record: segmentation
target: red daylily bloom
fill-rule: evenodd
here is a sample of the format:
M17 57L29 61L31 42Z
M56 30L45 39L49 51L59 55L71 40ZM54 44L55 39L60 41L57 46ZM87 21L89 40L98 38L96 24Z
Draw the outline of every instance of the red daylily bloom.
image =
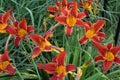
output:
M66 52L65 51L61 52L54 58L53 58L52 62L50 62L46 64L40 64L42 63L38 64L38 66L40 69L44 69L48 74L53 74L55 75L51 77L50 80L63 80L64 76L70 71L74 71L76 69L75 66L76 65L70 64L69 64L65 66L64 64L64 60L66 56Z
M5 27L6 29L7 25L7 21L9 20L10 14L10 10L8 10L8 12L7 10L5 14L0 14L0 33L6 33Z
M93 24L90 22L86 22L84 27L85 29L85 35L79 40L80 44L85 44L86 43L88 39L93 41L95 43L101 43L100 40L100 38L104 38L103 39L105 38L105 33L103 32L99 32L100 29L104 26L105 22L105 20L98 20L97 22Z
M55 15L59 15L63 9L71 6L72 4L72 2L68 2L67 0L63 0L60 2L57 0L56 0L56 4L53 6L47 6L47 11L50 12L55 13Z
M64 9L62 11L62 15L57 16L56 15L55 20L64 25L66 25L66 30L65 31L67 35L71 35L73 27L74 26L83 26L84 24L84 22L80 19L84 19L82 18L86 17L86 14L83 12L78 13L78 9L77 4L76 2L72 3L74 4L72 8L70 10Z
M18 46L20 42L20 40L25 39L25 38L28 34L30 32L34 30L34 27L32 26L27 26L27 23L25 18L20 22L14 22L14 27L8 26L6 27L6 31L10 34L16 37L14 43L17 47Z
M104 46L99 44L94 44L95 47L97 47L99 54L99 55L95 57L95 61L103 61L103 67L104 71L106 71L112 66L113 62L115 62L119 64L120 64L120 57L119 59L118 54L120 51L120 46L116 47L114 47L112 43L110 43Z
M78 2L78 5L84 8L84 11L86 14L88 16L92 9L92 5L94 0L80 0L80 2Z
M92 6L92 4L94 0L79 0L81 1L77 4L80 6L84 7L84 9L86 9L91 10Z
M14 73L15 72L12 64L10 64L10 58L8 54L8 50L5 50L3 54L1 55L0 53L0 73L6 72L7 73L13 75Z
M43 36L36 34L30 34L30 38L31 38L33 42L35 42L38 46L34 48L32 58L33 58L37 57L40 53L41 52L49 52L59 50L59 51L63 51L64 49L63 48L59 48L55 46L54 46L48 41L48 37L51 37L53 35L51 33L47 33Z

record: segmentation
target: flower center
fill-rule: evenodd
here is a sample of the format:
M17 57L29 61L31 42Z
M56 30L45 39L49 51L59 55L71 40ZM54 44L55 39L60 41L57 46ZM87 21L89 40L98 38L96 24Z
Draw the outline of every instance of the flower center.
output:
M90 29L92 30L88 30L86 33L86 37L90 39L96 35L94 30Z
M84 4L84 8L86 9L90 9L91 7L91 2L87 1L85 1Z
M3 61L5 62L0 62L0 68L1 70L5 70L9 64L9 62L7 61Z
M22 29L19 29L18 32L19 37L22 37L26 35L27 34L26 30Z
M0 24L0 29L5 29L7 25L6 23L2 23L4 24Z
M76 23L76 18L73 16L71 15L67 17L66 21L69 26L74 26Z
M56 72L59 77L62 73L66 74L66 70L65 66L59 66L56 68Z
M105 54L104 59L105 57L105 60L109 61L113 61L115 57L114 56L112 52L107 51Z
M43 51L44 51L46 45L46 41L43 39L39 39L39 43L40 41L39 46L42 52Z

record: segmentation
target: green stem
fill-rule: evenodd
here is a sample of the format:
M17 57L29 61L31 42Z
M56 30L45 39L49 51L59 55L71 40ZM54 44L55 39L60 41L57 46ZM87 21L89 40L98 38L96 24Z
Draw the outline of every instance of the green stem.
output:
M58 23L53 26L51 26L47 32L49 32L53 31L54 28L59 27L57 26L61 24L59 23Z
M21 79L21 80L25 80L24 79L21 74L17 68L14 60L13 59L13 63L15 67L16 72L17 72Z
M37 68L37 64L36 66L35 62L33 58L32 61L33 63L38 76L39 80L41 80L41 78L39 72ZM30 48L31 49L32 49L30 44L30 40L27 38L28 45ZM24 49L26 48L24 47L23 45Z
M5 50L9 49L8 48L8 44L10 40L11 36L12 35L9 35L7 41L6 40Z
M32 61L36 70L39 80L41 80L41 79L37 66L35 63L34 59L32 59Z

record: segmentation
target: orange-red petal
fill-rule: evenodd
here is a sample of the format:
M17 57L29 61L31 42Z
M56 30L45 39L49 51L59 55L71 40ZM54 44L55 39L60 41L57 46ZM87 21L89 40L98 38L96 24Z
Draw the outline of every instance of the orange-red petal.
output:
M62 52L60 52L57 57L58 65L64 65L64 61L66 56L66 52L64 51Z
M50 12L57 12L58 11L56 7L57 6L47 6L47 11Z
M73 71L75 71L76 68L75 65L71 64L68 64L66 67L66 72Z
M75 2L73 3L73 7L70 11L70 14L75 17L77 17L78 13L78 11L77 2Z
M64 16L57 16L56 18L55 16L55 21L57 21L62 24L66 25L66 17Z
M64 51L62 52L61 52L55 57L54 57L52 61L55 62L59 63L58 64L58 67L60 65L64 65L64 61L66 56L66 52Z
M33 50L32 58L33 58L37 57L40 53L41 51L39 47L35 47Z
M53 33L48 31L49 32L45 32L43 36L47 41L49 37L50 38L53 37Z
M74 1L72 1L67 4L68 8L75 6L74 5Z
M109 51L110 50L113 48L113 44L111 43L110 43L106 45Z
M48 52L52 51L52 47L50 46L45 46L45 49L42 51Z
M9 74L14 75L15 71L13 65L9 64L6 69L5 72Z
M37 44L38 45L42 44L41 43L41 41L45 41L43 37L37 34L30 34L30 36L31 40Z
M91 27L92 23L90 21L83 23L85 24L84 29L86 33Z
M61 14L65 16L68 16L69 12L65 7L63 10L62 8Z
M3 21L5 24L8 20L10 16L10 10L7 10L6 14L3 16Z
M97 35L98 36L101 38L105 39L105 37L106 37L104 32L98 32Z
M34 27L32 26L28 26L27 28L27 32L30 32L34 30Z
M86 26L83 24L85 24L81 19L77 19L76 24L78 26Z
M116 57L115 56L115 60L114 60L116 63L120 64L120 58Z
M0 74L4 73L2 72L4 71L0 69Z
M18 46L20 43L21 38L17 37L16 38L14 41L15 46Z
M1 56L1 60L4 61L10 61L10 58L8 54L8 50L4 50L4 54Z
M55 70L57 67L55 63L49 63L47 64L38 64L38 66L40 69L44 69L48 74L54 74L55 72Z
M20 22L19 27L25 29L23 30L27 30L27 23L25 18L22 18L24 19Z
M116 47L115 47L111 49L111 51L115 56L118 55L119 51L120 53L120 46Z
M85 12L82 12L78 13L78 14L77 18L82 19L86 17L86 16Z
M90 13L89 10L85 9L83 12L87 15L85 16L89 16Z
M15 36L17 35L16 29L10 26L7 26L6 29L7 32L12 35Z
M50 80L63 80L64 76L64 74L62 74L59 76L55 75L50 78Z
M73 28L73 27L66 26L65 31L66 35L71 35Z
M19 22L14 22L14 27L18 28L19 26Z
M80 38L79 43L81 44L85 44L87 42L88 38L86 36L82 36L84 37Z
M114 61L104 61L103 66L104 71L106 71L112 66L113 62Z
M62 0L62 7L66 7L67 5L67 0Z
M100 61L104 60L103 56L96 56L95 59L96 63L98 61Z
M94 36L94 37L90 39L95 43L100 44L101 42L99 37L98 36Z
M94 24L94 28L95 32L97 32L104 26L105 22L105 20L99 20Z
M107 50L107 48L106 47L99 44L94 44L94 45L98 50L100 54L100 55L104 56L104 55Z
M52 80L61 80L57 78L59 77L55 75L56 76L53 76L49 79Z

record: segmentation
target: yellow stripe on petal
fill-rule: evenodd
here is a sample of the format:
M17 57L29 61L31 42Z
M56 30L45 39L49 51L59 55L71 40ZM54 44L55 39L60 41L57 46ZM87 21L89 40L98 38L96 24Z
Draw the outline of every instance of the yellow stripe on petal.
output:
M9 62L7 61L2 62L0 64L0 68L1 70L5 70L9 64Z
M84 4L84 8L87 9L91 9L92 5L92 3L88 1L85 1Z
M7 33L6 30L1 30L0 28L0 33Z
M59 76L64 73L65 76L66 72L66 67L64 66L59 66L56 68L56 72L58 76Z
M3 23L4 24L0 24L0 33L6 33L5 27L6 29L7 24Z
M112 52L107 51L105 54L104 59L105 57L105 60L109 61L113 61L115 58Z
M76 19L74 16L71 15L67 17L66 21L69 26L74 26L75 25L77 20Z
M19 29L18 32L19 37L22 37L26 35L27 34L26 30L22 29Z
M86 33L86 37L90 39L95 36L96 36L95 31L93 30L88 30Z
M2 23L4 24L0 24L0 29L5 29L7 25L6 23Z

